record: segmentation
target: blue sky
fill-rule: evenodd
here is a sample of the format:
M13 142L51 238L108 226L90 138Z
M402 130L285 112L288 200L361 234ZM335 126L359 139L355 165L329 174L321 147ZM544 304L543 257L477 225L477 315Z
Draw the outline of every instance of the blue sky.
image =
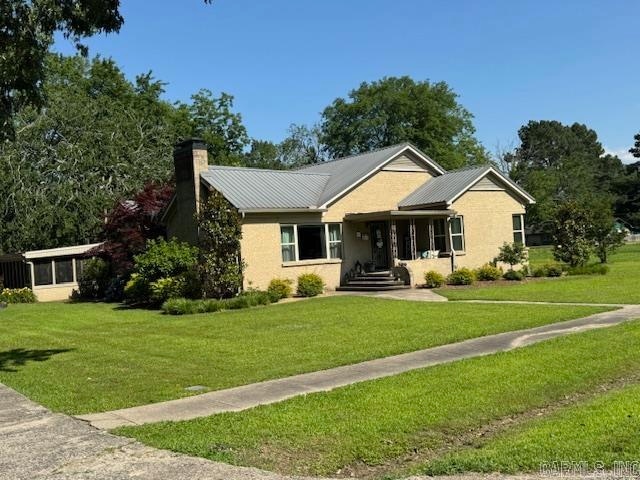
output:
M251 137L278 141L285 137L289 123L317 123L321 110L338 96L344 96L361 82L388 76L409 75L417 80L446 81L460 96L460 102L474 114L478 137L489 150L517 144L517 129L529 120L554 119L565 123L582 122L595 129L606 149L630 160L626 153L640 127L640 62L636 61L640 40L640 2L634 0L478 1L376 0L215 0L212 6L199 0L121 0L125 24L119 34L90 38L90 53L114 58L130 77L151 70L156 77L166 82L166 99L183 101L200 88L231 93ZM59 39L56 48L65 53L73 52L69 44Z

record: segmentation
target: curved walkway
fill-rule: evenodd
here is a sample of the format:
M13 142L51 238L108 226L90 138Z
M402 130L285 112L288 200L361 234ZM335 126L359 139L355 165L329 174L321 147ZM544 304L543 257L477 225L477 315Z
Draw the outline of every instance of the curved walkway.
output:
M615 325L625 321L640 318L640 305L626 305L618 310L600 313L577 319L526 329L480 337L460 342L335 368L206 393L186 398L95 414L82 415L78 417L99 428L109 429L121 426L167 421L186 420L226 412L245 410L259 405L275 403L299 395L325 391L355 383L394 375L412 370L468 358L486 355L521 347L541 341L582 331Z

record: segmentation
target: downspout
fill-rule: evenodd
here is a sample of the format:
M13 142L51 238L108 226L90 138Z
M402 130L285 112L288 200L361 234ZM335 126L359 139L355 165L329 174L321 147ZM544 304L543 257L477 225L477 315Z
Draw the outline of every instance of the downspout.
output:
M451 258L451 270L453 273L456 269L456 264L455 251L453 246L452 237L451 225L451 221L453 217L448 217L447 220L448 233Z

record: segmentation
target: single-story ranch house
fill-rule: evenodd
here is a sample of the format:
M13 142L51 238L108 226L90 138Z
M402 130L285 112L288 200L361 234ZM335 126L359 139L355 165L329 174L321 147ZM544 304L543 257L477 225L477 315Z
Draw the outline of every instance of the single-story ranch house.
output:
M321 276L329 289L343 288L360 289L372 288L365 272L379 289L418 284L426 271L433 270L446 274L459 267L477 267L492 260L505 242L524 242L524 221L525 205L534 203L532 196L490 165L447 171L413 145L406 143L288 171L209 165L206 145L199 140L189 140L177 146L174 154L176 193L164 215L168 236L196 244L198 235L195 217L201 200L212 190L220 192L242 215L241 256L246 265L244 286L265 289L272 278L288 278L294 281L301 273L314 272Z

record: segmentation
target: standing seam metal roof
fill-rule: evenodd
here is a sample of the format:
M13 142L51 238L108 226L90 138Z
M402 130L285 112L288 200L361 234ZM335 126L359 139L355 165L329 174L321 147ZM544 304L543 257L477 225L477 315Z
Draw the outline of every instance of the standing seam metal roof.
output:
M310 173L291 171L269 170L211 165L207 171L202 173L201 177L206 183L220 192L236 207L242 210L254 209L301 208L313 208L319 205L319 199L330 177L326 174Z
M321 205L327 202L387 161L407 148L410 147L419 152L419 150L408 142L379 149L365 153L337 159L304 167L298 170L298 172L331 174L331 177L327 183L326 187L321 196L320 201ZM441 166L427 156L421 153L426 158L433 164L436 170L445 171Z
M449 203L459 194L473 182L491 169L490 165L480 167L468 168L449 172L441 176L431 179L417 189L399 202L399 207L409 207L423 205L445 203Z

